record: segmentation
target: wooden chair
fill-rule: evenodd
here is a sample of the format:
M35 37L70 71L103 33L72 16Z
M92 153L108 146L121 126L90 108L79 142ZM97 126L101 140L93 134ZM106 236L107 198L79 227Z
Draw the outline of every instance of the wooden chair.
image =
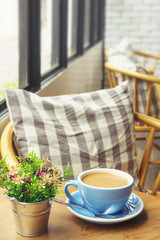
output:
M150 114L150 108L152 96L153 83L154 84L160 85L160 78L150 75L133 71L120 68L117 67L113 65L108 62L106 62L105 65L105 67L107 71L109 83L111 88L112 88L118 85L117 73L118 74L119 74L118 78L122 78L121 79L122 82L129 78L131 78L132 79L134 83L133 96L133 103L134 111L137 112L138 112L138 81L147 82L148 84L148 90L146 102L145 114L148 115ZM148 126L144 127L138 126L136 126L136 130L139 131L148 131Z
M18 154L15 146L14 137L15 136L14 134L13 127L11 123L10 121L6 126L2 133L1 138L1 148L0 146L2 158L5 157L8 164L10 170L12 165L16 165L18 162L16 156L18 156Z
M134 51L134 52L137 57L139 57L141 62L142 62L142 66L146 68L153 76L156 70L157 66L157 65L160 60L160 56L149 53L144 52L137 50ZM109 53L110 49L106 49L105 52L105 56L108 57L109 55ZM149 66L148 67L148 62L151 65Z
M143 67L147 67L149 71L150 73L154 75L159 59L160 61L160 56L159 56L152 54L136 50L135 49L134 53L139 56L144 60L142 60L143 62ZM149 64L152 64L152 67L149 67L149 69L147 66L147 64L149 61L150 60L153 62Z
M143 115L139 113L135 113L135 120L139 122L144 124L144 123L151 127L150 133L147 139L147 142L144 151L139 171L139 177L140 181L139 182L139 187L141 191L143 188L149 164L153 164L150 162L150 158L152 147L153 142L156 129L159 129L160 131L160 121L159 119L151 118L153 117ZM160 171L153 186L153 187L151 191L148 191L152 194L150 195L155 195L159 197L160 197L160 193L158 193L158 190L160 186ZM157 162L152 163L154 164L158 164Z
M160 192L158 191L160 186L160 172L159 172L157 177L153 188L151 192L151 195L156 195L154 196L160 197Z
M137 50L134 51L134 52L136 56L140 58L140 61L143 67L144 67L149 71L151 75L154 75L157 68L158 63L160 63L159 60L160 62L160 56L145 52ZM158 96L160 101L160 85L156 85ZM109 48L105 50L105 55L108 59L109 54L110 48ZM149 67L148 65L149 62Z
M107 62L106 64L105 62L105 67L107 70L108 77L110 85L111 88L117 86L117 73L121 79L121 81L125 81L126 77L130 77L134 83L133 104L134 112L139 112L138 105L138 91L137 82L140 81L144 82L142 81L148 82L148 92L147 96L146 103L145 115L149 117L152 92L152 88L155 83L159 85L160 83L160 78L155 77L155 76L142 73L139 73L134 71L121 69L114 66ZM156 131L157 133L160 129L158 128L154 128L150 127L153 125L149 124L141 124L140 126L139 122L135 121L135 131L138 133L149 133L149 136L136 136L137 141L138 140L147 139L147 148L144 154L140 170L141 179L140 182L140 187L143 188L149 164L155 165L156 164L160 164L160 160L151 161L150 159L152 150L152 147L155 146L158 150L160 149L156 142L155 144L153 140L159 138L159 136L155 136Z
M143 156L140 170L139 174L140 178L140 182L139 185L140 189L143 189L143 186L147 170L147 164L150 158L149 156L151 151L152 143L154 136L155 129L160 129L160 120L135 112L134 115L135 121L150 126L150 133L145 147ZM15 145L13 128L10 122L9 122L3 131L1 138L1 147L0 145L1 153L2 157L6 157L9 169L11 169L11 166L14 165L18 164L16 157L18 155L16 149ZM159 174L155 185L151 194L154 194L155 192L158 188L160 181L160 174Z

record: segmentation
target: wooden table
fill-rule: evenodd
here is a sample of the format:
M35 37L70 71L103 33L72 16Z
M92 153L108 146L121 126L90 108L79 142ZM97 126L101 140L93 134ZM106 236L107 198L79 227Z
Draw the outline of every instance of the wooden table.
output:
M31 238L24 237L16 233L13 216L9 200L3 195L3 191L1 189L0 192L0 240L18 240L22 239L47 240L77 240L81 239L88 240L133 240L137 240L142 239L147 240L149 239L156 240L160 239L160 199L140 192L134 192L139 196L140 196L144 203L144 209L141 214L134 218L128 221L111 225L103 225L92 223L87 222L75 216L68 210L66 206L53 202L50 217L48 229L47 233L39 237ZM62 200L67 199L64 194L57 197ZM73 188L72 191L76 191Z

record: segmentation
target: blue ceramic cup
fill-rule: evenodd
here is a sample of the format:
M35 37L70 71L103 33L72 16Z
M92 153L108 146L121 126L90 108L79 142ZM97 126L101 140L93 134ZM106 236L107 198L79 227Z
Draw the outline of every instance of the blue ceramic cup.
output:
M128 200L132 191L133 181L133 179L131 175L123 171L119 170L103 168L99 168L101 169L94 169L85 171L78 175L78 176L77 180L70 180L66 182L64 189L66 195L71 202L77 205L88 208L92 212L97 215L104 214L113 214L118 212L124 207ZM126 179L126 185L122 186L114 187L97 187L89 185L83 182L84 177L94 173L110 173L124 179ZM71 195L68 188L71 185L75 186L79 190L81 197L80 199L77 199Z

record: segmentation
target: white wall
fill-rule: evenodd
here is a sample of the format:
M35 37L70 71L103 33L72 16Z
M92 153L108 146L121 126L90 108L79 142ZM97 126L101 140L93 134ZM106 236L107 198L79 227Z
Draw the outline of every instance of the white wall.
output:
M105 19L106 23L105 30L105 48L109 47L114 46L120 42L123 37L128 37L130 40L134 49L148 52L153 53L160 56L160 0L106 0L106 4ZM160 75L160 71L156 74ZM159 67L160 70L160 64Z

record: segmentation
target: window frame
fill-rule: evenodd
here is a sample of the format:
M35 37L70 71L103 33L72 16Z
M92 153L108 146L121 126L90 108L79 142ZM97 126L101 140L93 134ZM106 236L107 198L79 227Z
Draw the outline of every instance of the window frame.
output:
M85 0L78 0L78 13L77 36L77 53L73 56L71 58L67 58L67 22L68 4L68 0L60 0L60 13L59 11L60 19L60 37L59 66L56 67L41 75L41 67L40 44L41 40L40 31L41 31L40 26L41 15L40 14L40 0L27 0L27 2L19 0L19 23L24 14L24 5L25 7L25 12L27 21L23 19L22 23L26 26L19 24L19 35L20 63L19 67L20 83L24 81L23 77L25 73L27 76L27 86L23 87L23 89L33 92L36 92L42 88L44 83L45 83L61 72L66 68L67 68L71 61L75 60L79 57L83 55L87 50L103 39L104 25L104 18L105 0L96 0L90 0L90 30L89 45L86 47L84 47L84 20ZM97 27L96 31L98 36L96 40L94 38L94 34L95 28L94 23L95 19L94 12L94 8L97 1L98 1L98 12ZM7 112L6 102L5 99L0 102L0 116ZM24 43L25 38L26 39L27 53L25 52ZM25 60L22 60L25 54ZM27 73L24 72L26 68ZM23 14L21 13L23 9ZM20 84L20 86L24 84Z

